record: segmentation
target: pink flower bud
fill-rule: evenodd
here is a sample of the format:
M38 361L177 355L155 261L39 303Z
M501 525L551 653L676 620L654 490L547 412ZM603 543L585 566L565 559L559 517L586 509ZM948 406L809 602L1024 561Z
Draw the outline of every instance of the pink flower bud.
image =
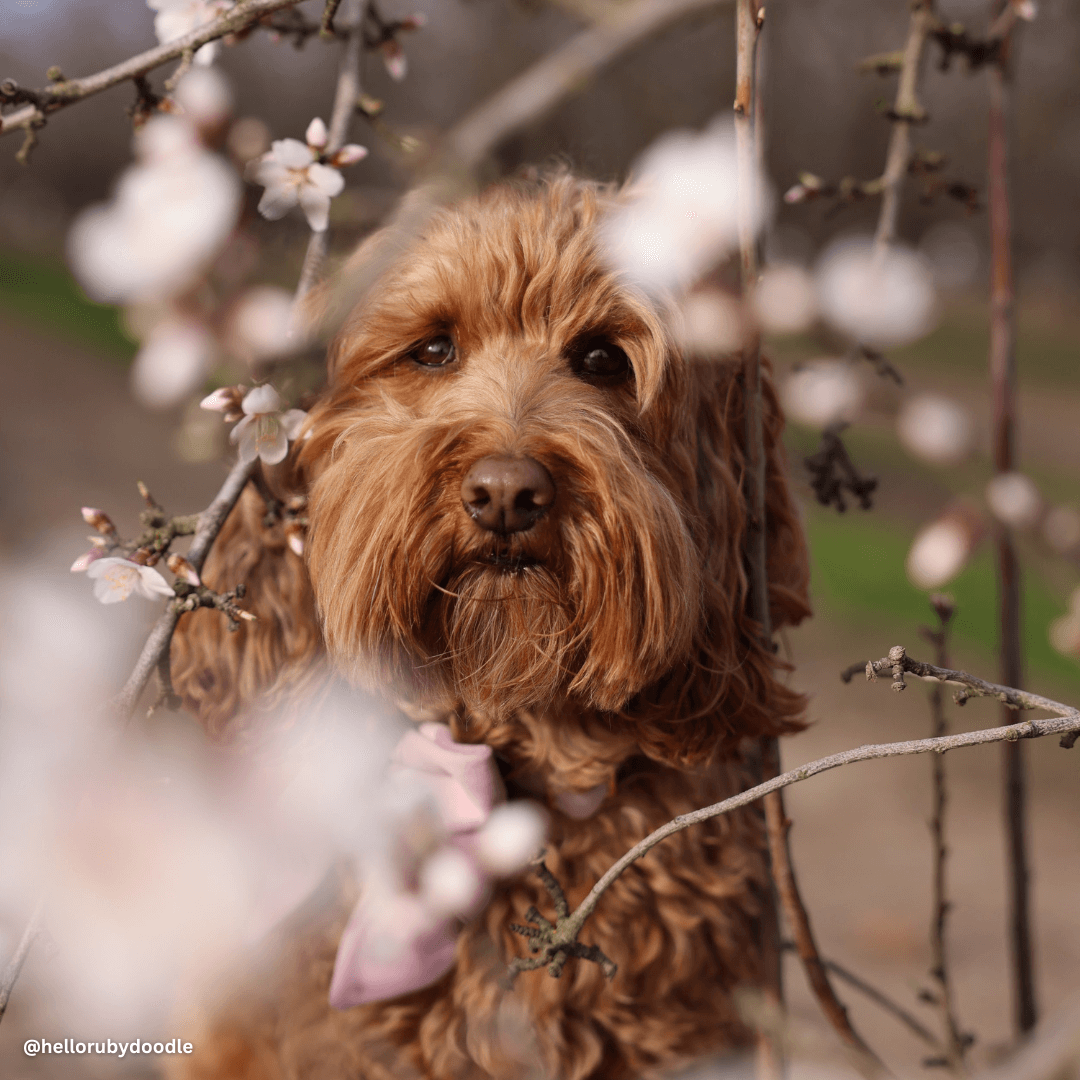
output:
M223 412L228 419L228 414L234 412L241 412L240 403L247 391L247 387L239 386L227 386L214 391L200 402L200 407L205 410Z
M783 197L785 203L794 205L805 202L809 197L810 193L806 187L801 183L797 183L787 190Z
M198 574L192 565L181 555L177 553L169 554L166 564L169 570L180 579L194 586L199 586L201 582Z
M75 573L85 572L91 564L98 559L103 557L104 553L100 548L95 548L76 559L70 568L70 572Z
M85 522L93 527L100 533L107 536L116 535L116 529L110 518L100 509L88 507L82 507L81 512Z
M339 168L355 164L367 156L368 152L367 148L356 144L348 144L336 153L331 159L330 164L335 167Z
M321 150L326 147L328 140L328 131L325 124L322 119L317 117L312 120L308 126L305 136L305 140L308 146L316 150Z
M392 39L383 43L380 48L383 56L384 64L389 75L396 81L402 81L407 75L407 60L400 44Z
M400 30L409 31L414 31L424 27L427 23L427 16L422 13L415 13L401 19L398 24Z

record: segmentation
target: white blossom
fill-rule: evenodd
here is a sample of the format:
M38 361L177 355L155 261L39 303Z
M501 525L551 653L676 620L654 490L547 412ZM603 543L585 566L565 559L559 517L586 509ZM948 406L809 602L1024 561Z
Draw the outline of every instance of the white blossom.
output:
M157 12L154 23L155 33L161 44L167 44L213 21L232 6L232 0L147 0L147 6ZM195 54L195 61L202 65L211 64L217 55L220 42L214 41L202 46Z
M609 265L651 293L687 287L736 247L739 211L738 174L733 126L729 118L720 118L701 134L685 131L672 132L658 139L635 163L636 178L623 204L608 216L601 231L602 247ZM764 218L766 195L763 178L756 176L752 194L753 226L756 230Z
M1080 513L1071 507L1057 506L1049 511L1043 524L1043 535L1047 543L1059 554L1066 555L1080 547Z
M897 429L901 443L913 455L936 465L953 465L962 461L971 448L973 426L969 413L952 400L935 394L923 394L912 399L904 405L898 418Z
M1038 519L1042 508L1042 499L1034 482L1025 474L1013 471L996 475L988 483L986 489L986 500L993 514L1005 524L1015 528L1028 528L1034 525Z
M131 373L133 393L141 403L152 408L167 408L177 404L201 385L206 376L215 348L214 339L207 329L199 323L189 319L166 319L153 328L136 357Z
M541 850L546 836L547 824L544 814L536 804L525 801L517 801L496 806L478 834L477 854L482 866L490 873L501 876L515 873L525 867Z
M1053 648L1064 655L1080 659L1080 587L1071 593L1069 612L1053 621L1049 628L1049 639Z
M240 207L240 185L236 173L221 157L205 150L199 143L190 124L175 116L153 116L135 137L136 162L122 174L112 202L91 207L78 216L68 236L68 255L77 278L93 299L111 304L160 300L184 290L214 258L235 225Z
M242 400L241 409L245 415L230 432L230 440L238 445L239 456L243 462L253 461L258 457L266 464L280 463L288 453L288 442L296 438L307 414L297 408L283 411L281 398L272 386L266 384L251 390Z
M475 862L455 846L444 845L426 860L420 868L419 877L420 893L425 904L436 916L455 915L465 915L472 912L478 905L485 890L485 883Z
M127 559L118 557L106 557L94 561L86 570L87 576L94 580L94 595L101 603L110 604L127 600L134 593L149 600L160 596L173 597L175 592L158 571L151 567L138 564Z
M838 329L866 345L881 348L905 344L920 338L930 329L935 312L935 296L930 274L923 260L907 248L895 246L880 254L868 238L842 240L830 246L820 260L817 270L818 301L823 316Z
M295 139L276 140L272 143L271 150L249 163L246 170L246 178L263 186L265 190L258 206L259 213L271 220L278 220L296 205L301 205L312 231L321 232L327 229L330 203L344 188L345 181L337 167L352 164L366 156L366 149L356 144L346 145L325 163L322 159L328 136L322 119L316 118L308 126L305 144Z
M807 329L817 316L817 301L812 278L804 269L791 263L781 263L770 267L764 271L753 293L754 311L764 330L779 334L793 334Z
M980 537L979 523L972 513L963 508L948 511L918 532L904 564L908 576L916 587L923 590L939 589L955 577L968 562Z
M227 80L218 68L200 67L189 71L178 83L173 93L174 100L181 106L184 116L198 129L208 131L216 130L227 121L232 112L233 96Z
M245 291L234 304L227 318L226 333L230 345L235 353L250 362L272 359L287 354L295 349L299 343L294 331L293 310L294 302L291 292L273 286L255 286Z
M861 381L848 363L838 360L817 360L792 373L784 382L782 388L782 399L787 415L797 422L814 427L825 427L835 423L854 421L863 402L864 390Z
M746 327L743 307L735 298L719 289L710 288L692 292L683 299L680 306L682 316L681 337L683 348L693 355L705 358L719 358L739 348L744 339Z

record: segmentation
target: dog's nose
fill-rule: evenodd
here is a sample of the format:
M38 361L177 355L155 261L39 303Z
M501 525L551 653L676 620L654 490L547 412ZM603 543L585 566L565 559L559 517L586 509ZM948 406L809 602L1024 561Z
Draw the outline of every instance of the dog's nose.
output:
M547 512L555 498L555 485L548 471L537 461L529 457L517 458L490 456L478 460L469 470L462 483L461 496L466 511L478 525L487 530L505 534L528 529Z

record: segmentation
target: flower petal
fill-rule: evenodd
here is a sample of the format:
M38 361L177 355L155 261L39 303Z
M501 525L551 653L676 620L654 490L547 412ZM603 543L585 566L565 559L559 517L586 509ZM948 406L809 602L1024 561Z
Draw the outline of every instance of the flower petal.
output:
M153 599L156 595L174 597L175 593L172 587L156 569L148 566L139 566L138 571L139 580L135 588L144 598Z
M278 220L298 203L298 186L290 180L282 184L267 187L258 205L258 212L269 220Z
M315 162L316 156L308 145L295 139L273 140L270 153L276 161L287 168L300 170Z
M305 185L299 191L299 199L307 219L309 226L313 232L324 232L328 227L329 210L331 197L310 185Z
M273 386L268 383L254 388L246 394L242 401L241 406L245 414L252 416L258 414L268 414L280 411L283 403L278 393Z
M348 166L358 162L368 155L368 149L358 144L347 144L336 153L331 160L332 167L339 168Z
M297 438L307 415L303 410L295 409L290 409L282 414L279 419L282 429L289 440L293 440Z
M345 186L345 179L338 170L327 165L315 164L307 169L307 186L311 186L331 199L341 193ZM303 202L303 192L301 192L301 202Z
M264 463L270 465L280 463L288 455L288 439L278 423L274 423L272 430L268 428L259 434L257 441L257 449L258 455Z

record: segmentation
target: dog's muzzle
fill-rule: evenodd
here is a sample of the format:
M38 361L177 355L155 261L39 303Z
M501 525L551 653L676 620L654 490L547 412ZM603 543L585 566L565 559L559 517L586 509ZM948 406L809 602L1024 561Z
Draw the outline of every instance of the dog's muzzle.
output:
M461 496L464 509L478 526L485 530L503 535L528 530L548 512L554 502L556 491L554 481L542 464L530 457L517 458L490 456L478 460L468 471L461 485Z

